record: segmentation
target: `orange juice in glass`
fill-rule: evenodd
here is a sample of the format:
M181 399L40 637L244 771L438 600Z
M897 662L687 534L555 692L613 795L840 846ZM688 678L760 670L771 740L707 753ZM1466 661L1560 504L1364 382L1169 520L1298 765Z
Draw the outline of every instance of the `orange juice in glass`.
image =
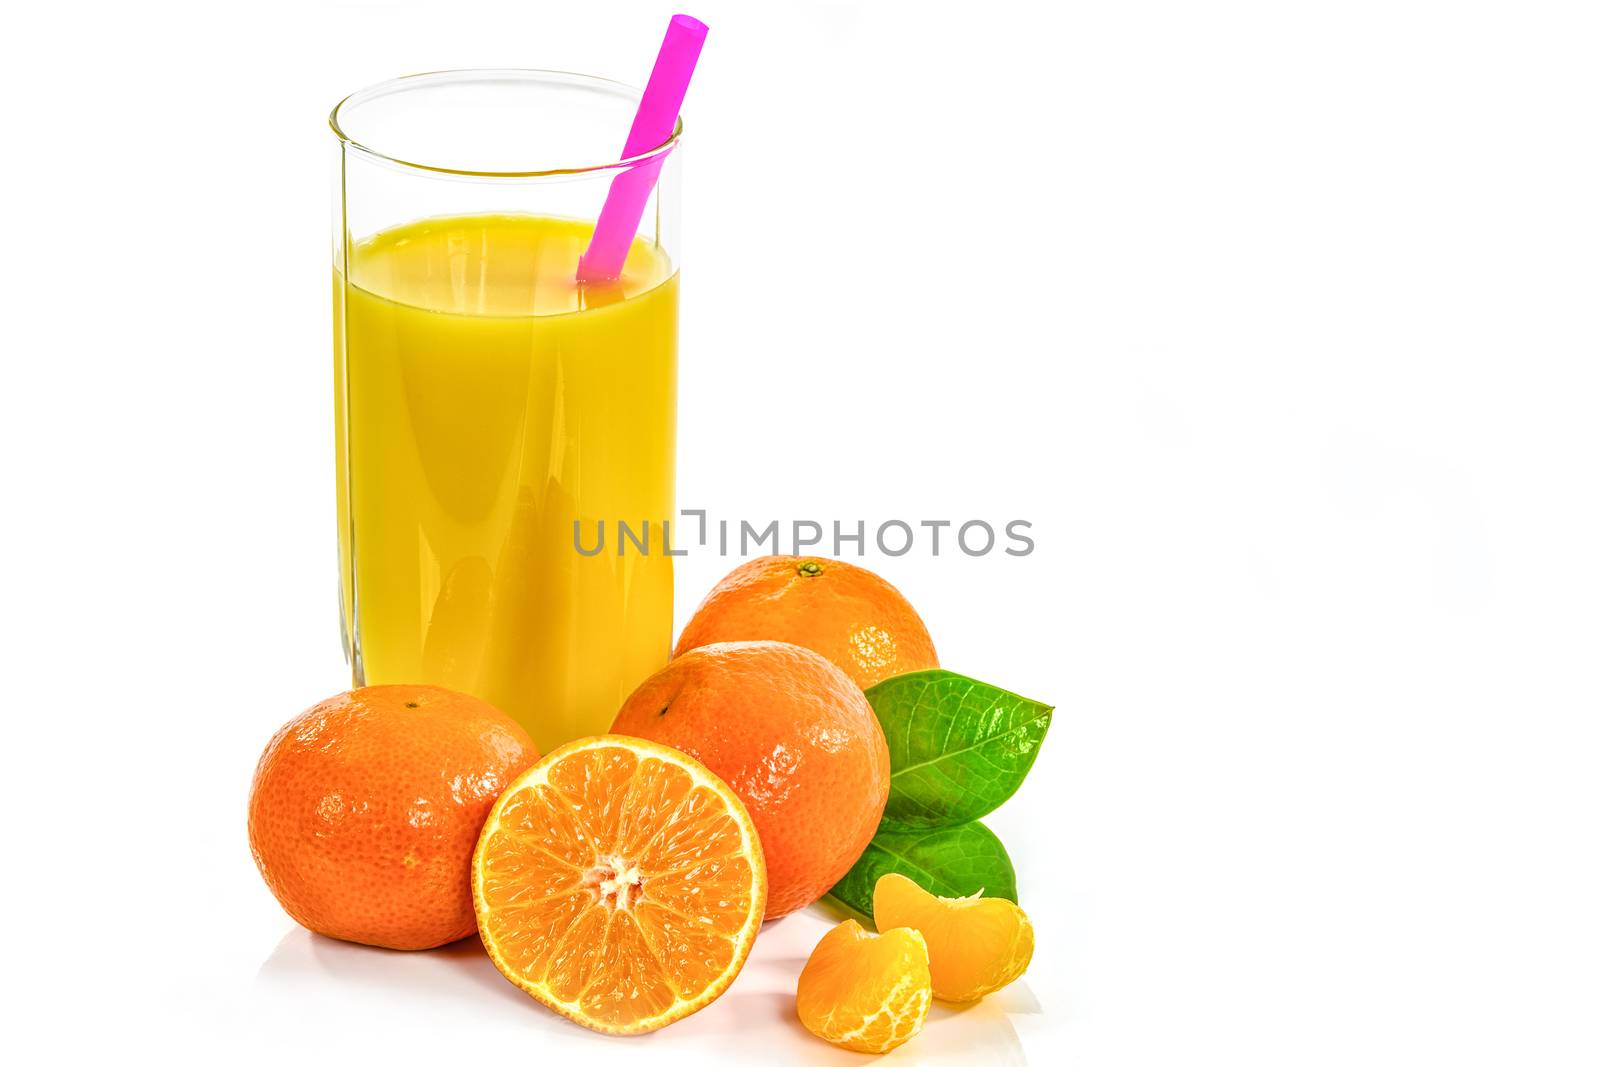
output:
M334 274L336 459L342 616L354 683L427 682L473 693L517 717L544 751L572 738L605 731L625 696L669 657L673 574L663 526L673 513L678 287L676 253L677 134L644 157L612 163L638 100L634 90L597 79L534 71L464 71L399 79L350 96L332 114L339 141L339 209ZM578 282L578 263L615 174L644 164L661 171L618 280L594 285ZM613 537L592 553L599 528L647 528L647 548Z

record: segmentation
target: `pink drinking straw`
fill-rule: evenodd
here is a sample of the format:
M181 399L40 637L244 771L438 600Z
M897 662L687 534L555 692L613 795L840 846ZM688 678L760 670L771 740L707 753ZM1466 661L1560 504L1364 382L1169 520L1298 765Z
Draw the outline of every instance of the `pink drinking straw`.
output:
M626 159L646 153L667 141L672 136L687 88L707 33L706 25L686 14L673 15L620 157ZM586 283L614 281L619 275L665 156L658 156L622 171L613 180L588 248L580 258L578 280Z

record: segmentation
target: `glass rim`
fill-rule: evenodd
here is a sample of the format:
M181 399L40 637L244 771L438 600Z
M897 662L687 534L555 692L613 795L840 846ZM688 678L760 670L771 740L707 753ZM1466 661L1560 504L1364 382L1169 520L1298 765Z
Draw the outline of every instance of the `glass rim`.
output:
M456 177L521 180L591 174L630 169L671 151L683 137L683 120L679 115L670 138L653 148L629 157L599 163L530 170L488 170L451 167L398 158L353 138L340 124L340 116L347 108L383 96L421 86L430 81L448 82L471 76L502 75L569 80L611 90L621 90L636 99L643 95L638 88L616 80L574 72L535 68L461 68L403 75L372 84L347 95L336 104L328 115L328 125L341 144L373 159L409 170Z

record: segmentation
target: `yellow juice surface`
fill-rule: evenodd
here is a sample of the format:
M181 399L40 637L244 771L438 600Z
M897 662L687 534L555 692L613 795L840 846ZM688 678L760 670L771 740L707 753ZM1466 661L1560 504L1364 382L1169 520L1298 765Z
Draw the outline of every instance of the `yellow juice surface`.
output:
M358 684L427 682L472 693L504 709L527 728L543 752L574 737L606 731L625 696L669 657L672 619L672 571L661 524L673 515L678 279L663 252L636 241L619 282L601 289L576 284L577 263L593 227L573 220L496 214L427 219L381 232L349 248L347 270L335 274L335 395L342 590L346 637ZM618 552L617 519L637 530L649 522L649 552ZM581 521L585 549L593 549L599 522L606 524L605 550L587 557L574 548L574 521Z

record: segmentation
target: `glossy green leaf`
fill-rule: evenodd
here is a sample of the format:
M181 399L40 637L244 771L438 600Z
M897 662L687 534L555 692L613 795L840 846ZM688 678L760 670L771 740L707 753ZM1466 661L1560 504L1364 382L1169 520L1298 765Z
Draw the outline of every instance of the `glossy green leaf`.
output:
M882 726L890 751L891 786L884 818L885 828L899 829L953 826L979 818L994 810L1017 790L1033 763L1051 720L1052 707L947 670L933 669L890 677L865 692Z
M985 895L1017 901L1015 874L1010 858L1000 840L979 822L970 823L936 830L895 832L881 829L856 863L830 892L838 900L870 917L874 887L882 874L900 873L936 895L948 897L969 896L980 891Z

